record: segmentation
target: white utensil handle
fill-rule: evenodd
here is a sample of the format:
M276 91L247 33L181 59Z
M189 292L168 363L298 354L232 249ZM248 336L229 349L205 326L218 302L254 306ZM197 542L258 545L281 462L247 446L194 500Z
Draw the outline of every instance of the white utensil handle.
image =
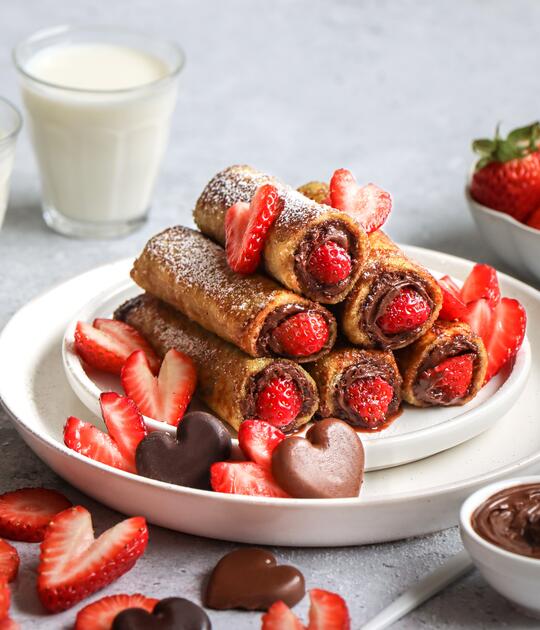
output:
M434 571L404 593L366 624L362 626L362 630L383 630L417 607L444 588L467 573L474 566L468 552L464 550L451 558L442 566Z

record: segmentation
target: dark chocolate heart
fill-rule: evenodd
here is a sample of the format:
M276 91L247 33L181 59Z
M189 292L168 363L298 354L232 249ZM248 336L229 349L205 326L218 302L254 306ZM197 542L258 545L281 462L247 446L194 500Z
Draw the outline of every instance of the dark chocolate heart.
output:
M337 498L358 496L363 477L364 467L364 452L362 444L355 430L341 420L330 418L315 423L308 431L305 437L290 437L282 441L274 450L272 456L272 470L274 477L280 486L293 497L302 498Z
M205 611L197 605L186 599L173 597L159 601L151 614L141 608L132 608L124 610L115 617L112 626L112 630L211 630L211 623Z
M137 472L143 476L179 485L202 489L210 489L210 467L215 462L229 459L231 451L231 438L227 429L216 417L204 412L196 411L186 414L178 426L176 437L168 433L155 431L147 435L138 445L135 456Z
M269 552L255 548L247 548L233 551L222 558L213 570L206 589L205 606L216 609L229 609L238 608L250 610L267 610L275 601L282 600L291 608L305 596L305 584L303 574L293 566L277 565L276 558Z

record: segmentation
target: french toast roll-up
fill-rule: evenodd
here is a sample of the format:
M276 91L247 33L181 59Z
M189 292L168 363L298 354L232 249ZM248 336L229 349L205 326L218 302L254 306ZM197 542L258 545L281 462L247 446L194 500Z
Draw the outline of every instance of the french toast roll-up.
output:
M291 290L318 302L332 304L342 301L351 289L365 263L369 250L369 241L364 230L356 221L346 214L314 201L290 187L265 174L245 165L236 165L228 168L217 174L208 184L197 201L194 211L194 221L201 231L217 242L225 244L225 218L228 208L238 202L249 203L258 187L264 184L272 184L276 186L282 206L281 212L268 231L263 251L263 261L266 272Z
M433 324L437 317L442 304L442 293L436 280L427 270L417 263L409 259L387 235L379 230L369 235L371 246L370 256L357 282L341 307L341 326L349 341L365 348L396 349L404 347L421 337Z
M275 356L294 359L299 362L313 361L328 352L335 342L337 325L334 316L324 307L278 285L274 280L260 274L244 275L236 273L228 266L224 249L201 233L182 226L170 228L151 238L134 264L131 276L140 287L174 307L209 331L234 344L252 357Z
M396 416L401 404L401 387L402 381L392 351L370 350L348 347L343 347L334 350L309 367L309 371L317 385L320 399L318 415L323 418L330 417L339 418L354 426L376 430Z
M448 322L439 320L422 337L406 348L396 352L396 359L403 379L402 398L413 405L420 407L462 405L472 400L484 384L487 366L487 353L481 338L473 332L465 322Z
M287 359L252 358L233 345L206 330L154 296L143 294L121 305L114 314L115 318L132 325L144 336L160 356L164 356L169 349L173 348L190 356L196 366L198 383L196 395L215 413L237 430L245 419L260 418L260 407L274 381L278 379L285 381L298 397L300 403L296 415L288 420L287 424L280 424L279 428L288 433L309 421L318 407L318 398L316 386L310 375L298 364Z

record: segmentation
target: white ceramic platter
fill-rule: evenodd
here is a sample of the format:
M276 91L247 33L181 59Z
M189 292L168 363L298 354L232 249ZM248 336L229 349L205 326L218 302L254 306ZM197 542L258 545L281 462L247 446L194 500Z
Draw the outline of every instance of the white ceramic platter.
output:
M359 434L365 446L366 458L366 470L377 470L419 460L460 444L478 435L489 428L510 409L521 393L526 383L530 367L530 348L527 339L514 365L502 371L467 405L461 406L420 409L405 404L402 414L388 428L380 432ZM95 270L96 280L103 291L92 297L74 316L67 328L62 345L62 352L65 372L72 389L86 407L96 415L100 415L99 396L101 392L114 390L122 393L121 383L117 377L85 367L74 350L73 338L77 320L91 322L97 317L111 317L115 309L126 300L141 293L141 289L130 280L131 259L114 265L115 272L103 268ZM175 430L165 423L146 418L147 425L154 430Z
M461 445L414 463L368 473L359 498L323 500L269 499L226 495L180 487L122 472L80 456L63 445L62 428L68 414L89 420L90 413L73 392L66 379L62 365L62 340L68 323L90 298L103 290L103 278L116 277L126 269L126 261L89 272L55 288L26 305L9 322L0 336L0 396L21 436L36 453L61 476L90 496L128 515L141 514L156 524L187 533L254 544L309 546L332 546L374 543L426 533L457 524L459 505L467 495L484 484L506 477L540 472L540 425L538 421L540 362L533 360L530 379L512 409L489 430ZM503 292L522 301L529 315L529 339L533 356L540 356L540 294L533 289L506 276L500 276ZM472 264L457 258L416 248L407 248L410 254L431 269L442 269L456 277L464 279Z

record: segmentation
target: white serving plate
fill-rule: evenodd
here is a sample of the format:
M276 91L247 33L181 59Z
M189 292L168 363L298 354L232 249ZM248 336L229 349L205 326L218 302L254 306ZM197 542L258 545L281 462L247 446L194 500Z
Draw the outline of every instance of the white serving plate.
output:
M378 470L419 460L460 444L478 435L489 428L511 408L524 388L530 368L530 349L527 339L514 365L507 368L490 381L471 402L464 406L445 407L421 409L405 404L401 415L388 428L380 432L359 434L364 444L366 455L366 470ZM93 280L100 283L102 291L91 298L75 315L67 327L62 346L62 353L65 372L72 389L86 407L96 415L100 415L99 396L104 391L123 391L118 377L85 367L74 350L73 338L77 320L91 322L97 317L111 317L115 309L126 300L141 293L141 289L132 282L129 276L132 260L126 260L115 265L114 271L102 268L95 270ZM146 418L146 424L152 429L174 431L173 427L165 423ZM436 271L432 269L433 274L441 276Z
M116 276L126 263L122 262L89 272L60 285L26 305L9 322L0 336L0 395L19 433L36 454L61 476L87 494L127 515L142 514L152 523L187 533L253 544L308 546L336 546L375 543L427 533L457 524L459 505L470 493L485 484L506 477L540 472L540 425L538 421L540 362L534 360L527 384L513 408L489 430L465 443L415 463L368 473L359 499L271 499L226 495L176 486L126 473L87 459L63 446L62 429L67 415L74 415L88 419L89 413L67 383L62 365L62 340L68 323L92 295L102 290L102 277ZM537 326L540 310L540 293L522 283L501 274L502 292L522 300L529 315L529 338L533 356L540 356L540 330ZM466 277L472 263L454 257L417 248L407 248L410 254L430 268L441 269L458 278Z

